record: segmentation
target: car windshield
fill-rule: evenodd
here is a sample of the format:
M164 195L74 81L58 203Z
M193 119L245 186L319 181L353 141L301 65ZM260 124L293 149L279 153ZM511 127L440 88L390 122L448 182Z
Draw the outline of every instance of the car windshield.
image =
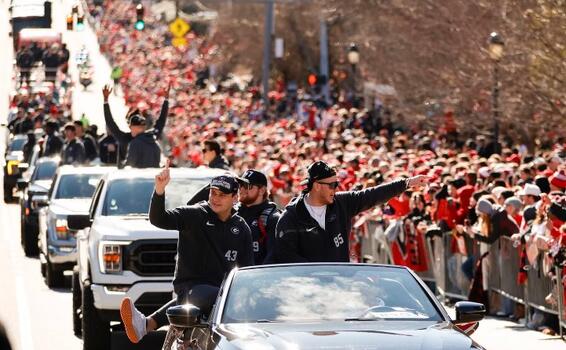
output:
M55 195L55 199L87 198L91 198L102 174L67 174L61 176Z
M148 214L151 197L154 189L154 179L148 178L140 178L136 179L121 179L113 181L109 184L102 211L102 215L111 216L138 215L146 215ZM185 205L192 196L210 180L206 179L172 178L167 187L165 205L167 209L172 209L179 206Z
M57 165L57 162L46 161L48 162L44 162L38 163L37 167L35 168L32 180L47 180L52 179L57 169L58 163Z
M353 321L407 320L418 321L443 321L442 317L423 289L409 272L403 269L374 266L346 265L316 265L302 266L286 266L241 270L236 273L230 286L222 318L223 323L322 321L332 320Z
M16 138L18 139L14 139L9 145L8 148L8 152L21 151L23 150L23 147L27 140L26 138Z

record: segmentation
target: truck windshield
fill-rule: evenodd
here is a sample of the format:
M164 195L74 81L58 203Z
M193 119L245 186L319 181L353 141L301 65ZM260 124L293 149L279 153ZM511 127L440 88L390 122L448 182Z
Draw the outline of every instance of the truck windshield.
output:
M148 214L151 197L154 189L154 179L150 178L143 178L139 179L122 179L116 180L110 183L104 200L102 211L102 215L109 216L146 215ZM166 209L171 209L186 204L189 199L202 187L210 181L208 179L172 178L166 189Z

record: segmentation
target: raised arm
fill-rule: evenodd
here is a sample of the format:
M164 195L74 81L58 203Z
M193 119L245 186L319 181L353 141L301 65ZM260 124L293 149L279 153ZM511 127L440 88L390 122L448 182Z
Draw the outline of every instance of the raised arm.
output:
M167 88L165 99L163 102L160 113L159 117L154 127L154 131L156 139L160 139L161 136L167 120L169 106L169 102L168 100L170 88L170 82Z
M130 133L123 132L114 121L108 102L108 97L113 90L107 85L105 85L102 91L104 100L104 116L106 125L118 142L122 144L126 144L131 141L132 137Z

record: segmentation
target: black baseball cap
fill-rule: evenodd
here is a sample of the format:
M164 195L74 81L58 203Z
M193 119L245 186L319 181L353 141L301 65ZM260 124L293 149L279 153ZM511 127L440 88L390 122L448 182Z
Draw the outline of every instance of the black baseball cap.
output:
M244 181L243 182L247 183L251 185L262 186L267 186L267 177L261 172L253 169L249 169L242 175L240 179Z
M236 194L239 189L239 183L236 177L228 175L222 175L213 178L210 184L210 188L215 188L221 191L226 194Z
M146 124L146 119L142 115L136 114L129 118L129 125L140 126L145 126Z
M308 172L308 178L302 181L301 184L304 185L308 183L308 182L312 182L320 180L331 177L336 175L336 171L326 163L323 161L316 161L307 168Z

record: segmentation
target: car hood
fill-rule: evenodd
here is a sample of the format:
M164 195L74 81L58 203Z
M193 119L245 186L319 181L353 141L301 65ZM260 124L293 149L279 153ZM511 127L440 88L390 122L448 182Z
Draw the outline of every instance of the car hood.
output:
M438 323L417 321L382 321L374 322L362 321L360 322L337 322L306 324L287 324L283 323L259 324L226 324L219 327L218 332L224 336L226 341L220 344L220 349L248 349L252 348L265 349L353 349L397 350L402 349L406 350L419 349L434 350L483 349L467 336L455 330L451 324L447 322Z
M47 193L52 183L52 180L39 180L35 181L29 185L28 192L39 193L37 192L42 192Z
M91 200L90 198L77 198L73 199L55 199L50 202L49 206L49 210L54 213L58 215L83 214L87 214L90 206Z
M147 217L139 216L134 216L130 217L126 216L100 216L95 219L93 227L102 237L103 239L110 240L127 240L150 239L178 239L178 231L174 230L163 230L158 228L150 223Z

